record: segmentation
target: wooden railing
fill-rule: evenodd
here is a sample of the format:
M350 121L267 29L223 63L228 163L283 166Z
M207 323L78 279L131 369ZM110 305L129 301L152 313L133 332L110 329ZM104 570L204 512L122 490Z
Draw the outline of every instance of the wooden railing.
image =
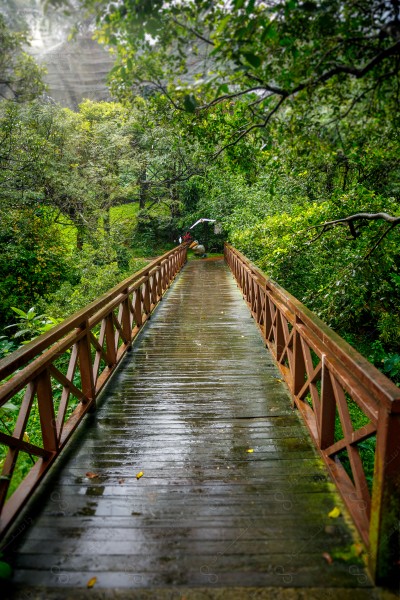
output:
M12 432L3 417L0 443L5 456L0 483L0 532L5 532L38 484L65 446L71 435L87 412L94 409L97 397L136 336L171 283L186 261L187 247L182 244L151 263L54 328L0 361L0 407L11 401L13 408L18 410L18 416ZM20 480L24 474L22 481L12 495L13 477Z
M303 416L311 435L335 482L366 545L370 570L376 581L393 580L399 575L400 505L400 390L388 379L302 304L264 274L236 249L225 244L225 257L267 345L275 359L290 390L295 404ZM374 468L370 479L366 472L371 462ZM374 456L372 461L366 455L372 452Z

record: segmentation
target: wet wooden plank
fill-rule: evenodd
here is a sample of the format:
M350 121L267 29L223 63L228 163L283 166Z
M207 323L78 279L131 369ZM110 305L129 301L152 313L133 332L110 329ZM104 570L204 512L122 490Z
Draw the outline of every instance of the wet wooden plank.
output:
M133 588L159 586L214 586L367 587L371 585L363 567L356 561L327 563L322 554L349 550L357 536L298 415L291 409L289 396L232 278L222 262L195 262L189 263L166 296L106 392L95 415L89 418L87 427L72 442L67 456L37 499L32 527L27 528L18 544L7 548L15 565L15 583L51 587L85 587L89 577L97 576L96 588ZM327 515L337 505L343 514L335 521ZM141 480L134 477L138 471L145 471ZM93 479L86 477L87 471L99 475Z
M127 588L131 589L144 588L192 586L206 586L210 589L225 587L225 597L229 598L229 588L241 586L256 588L270 587L308 588L312 581L314 587L325 588L332 577L332 569L325 565L305 564L301 567L287 566L287 557L283 557L275 563L266 559L263 573L256 572L253 567L248 573L244 569L222 572L218 563L201 563L195 568L188 571L185 564L178 560L172 562L160 562L156 571L152 573L137 571L119 571L90 572L90 577L97 576L96 590L103 588L115 590ZM374 594L368 595L370 585L367 577L361 569L349 577L349 565L340 564L335 569L337 585L332 585L331 598L344 597L335 594L335 588L364 588L363 592L357 598L377 598ZM58 586L64 588L86 588L88 577L87 571L73 572L54 566L52 576L53 587ZM20 569L14 578L17 584L29 582L32 586L48 586L48 576L46 571ZM259 597L258 591L254 589L255 597ZM165 597L168 598L168 591L164 590ZM159 596L149 596L155 598L163 598ZM203 598L210 598L210 593ZM240 598L244 598L243 593Z

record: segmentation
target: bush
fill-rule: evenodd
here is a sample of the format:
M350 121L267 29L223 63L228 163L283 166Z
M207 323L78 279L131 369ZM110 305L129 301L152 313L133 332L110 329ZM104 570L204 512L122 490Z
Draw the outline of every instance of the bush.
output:
M383 357L374 360L381 369L387 353L395 353L400 332L400 311L399 278L400 261L398 250L400 230L395 229L371 252L382 232L382 223L374 221L366 225L357 239L349 239L348 228L343 227L330 230L316 241L310 241L319 231L315 226L349 213L365 211L372 212L384 210L395 215L397 211L397 204L394 200L388 199L362 189L355 189L352 194L343 195L340 203L338 200L293 207L292 212L269 216L247 229L233 229L231 236L232 242L269 275L305 304L340 334L352 339L352 343L367 356L372 355L372 345L378 341L383 348Z
M3 211L0 223L0 246L2 250L0 254L0 321L4 324L10 323L14 316L11 306L16 306L26 311L40 299L59 288L60 282L66 281L72 274L72 265L65 249L60 231L48 220L35 210L26 209L21 211L12 210L7 212Z

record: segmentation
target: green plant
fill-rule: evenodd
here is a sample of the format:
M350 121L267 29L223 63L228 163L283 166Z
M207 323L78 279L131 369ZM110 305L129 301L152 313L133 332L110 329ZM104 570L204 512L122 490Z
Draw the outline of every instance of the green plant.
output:
M48 331L57 324L61 322L62 319L53 318L43 314L37 314L34 307L32 307L26 312L16 307L11 307L12 311L17 314L18 322L5 328L8 329L16 327L17 331L13 336L14 339L23 339L22 344L26 344L27 343L36 337Z
M17 347L14 341L13 341L9 339L5 336L0 336L0 359L14 351Z
M398 383L400 383L400 354L395 353L393 354L389 354L384 360L384 364L383 369L386 374L390 377L394 379Z

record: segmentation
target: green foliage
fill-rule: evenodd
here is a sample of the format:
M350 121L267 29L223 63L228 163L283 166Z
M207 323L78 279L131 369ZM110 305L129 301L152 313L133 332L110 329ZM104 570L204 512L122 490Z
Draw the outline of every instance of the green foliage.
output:
M27 312L15 307L11 307L12 311L17 315L18 322L7 327L5 329L16 328L18 329L12 336L14 340L23 340L22 343L27 343L36 337L48 331L56 325L61 322L62 319L56 319L43 314L37 314L34 307L31 307Z
M316 234L315 226L338 216L334 201L293 207L291 213L280 213L260 220L254 226L244 229L237 229L235 220L231 238L233 243L282 285L297 297L342 335L355 334L351 341L357 345L357 338L380 339L387 351L396 348L399 332L398 319L400 305L396 291L396 280L389 276L400 268L398 256L399 235L396 229L370 254L381 233L381 225L374 223L367 226L359 238L352 241L347 240L348 233L345 229L333 230L314 242L309 239ZM384 206L390 212L397 211L397 203L364 191L356 196L346 195L341 202L347 202L349 213L358 210L379 210ZM382 357L374 353L371 358L382 368Z
M107 240L98 240L96 246L84 244L83 249L74 253L73 260L75 268L74 278L63 282L57 290L39 302L40 309L56 318L65 318L82 308L113 287L122 280L147 264L146 260L133 258L126 249L122 266L127 268L120 269L121 257L121 249L117 250L109 245Z
M1 359L12 352L17 349L17 346L14 341L7 338L8 337L4 335L0 336L0 359Z
M400 355L396 353L392 353L385 357L384 362L384 366L383 370L388 376L400 383Z
M227 107L236 102L247 108L247 119L234 131L236 139L253 126L264 130L278 110L299 110L304 103L318 110L322 99L325 118L346 117L358 103L396 104L396 91L399 80L397 62L400 52L398 45L399 24L396 3L366 0L355 3L351 0L320 0L316 2L301 2L297 0L270 2L241 1L228 4L222 0L203 0L192 2L168 3L156 0L150 3L122 0L119 4L96 0L84 0L84 4L95 11L98 19L98 40L114 45L117 50L117 62L111 73L114 92L124 99L145 88L146 94L162 91L172 99L175 107L197 118L201 105L222 103Z
M2 323L10 322L13 314L11 306L17 306L26 310L34 303L38 297L50 293L56 289L61 281L69 277L71 270L71 264L66 255L59 230L35 210L25 209L20 211L14 210L3 212L0 224L0 315Z

